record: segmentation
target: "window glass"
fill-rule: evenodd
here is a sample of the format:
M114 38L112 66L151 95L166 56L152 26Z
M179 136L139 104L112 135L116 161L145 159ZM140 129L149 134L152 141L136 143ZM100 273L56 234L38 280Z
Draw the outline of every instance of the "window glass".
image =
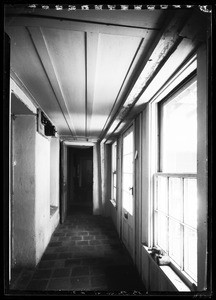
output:
M197 180L195 179L185 179L184 182L184 223L185 223L195 228L197 228Z
M183 188L182 179L180 178L170 178L169 181L169 214L173 217L181 221L183 218Z
M180 225L179 223L172 220L169 220L169 254L172 259L180 266L181 264L181 230Z
M161 151L161 167L163 172L170 172L177 173L181 172L188 173L196 173L197 157L196 153L197 145L197 95L196 97L197 89L196 81L194 82L182 92L173 99L162 104L162 128Z
M115 177L117 177L116 173L117 157L117 144L116 142L112 144L112 179L111 177L112 181L112 192L111 190L112 196L112 198L115 202L116 200L116 182L117 178Z
M157 215L157 242L158 244L163 250L167 251L167 238L168 228L167 217L163 214L158 212Z
M184 246L185 244L184 251L184 270L196 280L197 278L197 234L196 230L193 230L189 228L185 227L184 232Z
M133 143L134 143L133 139L134 137L133 132L133 128L131 127L125 134L123 138L123 147L122 168L122 190L123 208L128 211L132 216L133 214L133 179L134 179L133 175L133 171L134 163L133 164L134 158L134 154Z
M161 211L166 212L168 212L168 189L167 191L168 185L168 181L166 177L158 177L157 179L157 183L158 187L157 188L158 190L156 200L157 198L156 208Z

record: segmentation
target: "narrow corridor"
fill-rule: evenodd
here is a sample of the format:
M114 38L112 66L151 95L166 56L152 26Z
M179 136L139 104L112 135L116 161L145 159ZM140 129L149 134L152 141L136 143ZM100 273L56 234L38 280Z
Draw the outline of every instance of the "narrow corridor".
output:
M114 226L109 218L105 218L101 216L93 216L86 209L86 212L77 209L69 215L64 223L59 225L53 234L49 244L39 264L34 270L30 269L25 269L14 272L11 289L15 290L40 291L106 291L104 292L136 291L139 293L145 293L145 289L133 264L126 250L119 239Z

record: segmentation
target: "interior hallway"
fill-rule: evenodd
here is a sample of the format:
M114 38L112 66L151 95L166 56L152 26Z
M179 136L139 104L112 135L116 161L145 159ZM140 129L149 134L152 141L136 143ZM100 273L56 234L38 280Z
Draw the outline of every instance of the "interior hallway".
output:
M63 224L59 225L53 234L49 244L38 266L34 269L26 269L14 271L11 289L15 290L26 291L110 291L114 291L118 292L123 291L137 291L138 293L145 294L146 290L141 281L128 253L120 240L114 227L110 219L99 216L92 215L90 207L83 208L76 207L68 216Z

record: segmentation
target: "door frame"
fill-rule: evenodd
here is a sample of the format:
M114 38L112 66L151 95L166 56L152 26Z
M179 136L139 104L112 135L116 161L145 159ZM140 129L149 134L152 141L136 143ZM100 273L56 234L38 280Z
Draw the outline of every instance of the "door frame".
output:
M73 147L74 146L92 146L94 152L95 143L89 142L70 141L62 140L60 143L60 180L59 184L60 186L60 199L59 203L60 211L60 224L64 223L67 214L68 202L68 189L67 184L68 178L67 173L68 175L68 150L69 146ZM93 156L93 178L94 180L95 165L94 158L94 154ZM93 186L93 198L94 196L94 184ZM94 198L93 200L93 207L94 205Z

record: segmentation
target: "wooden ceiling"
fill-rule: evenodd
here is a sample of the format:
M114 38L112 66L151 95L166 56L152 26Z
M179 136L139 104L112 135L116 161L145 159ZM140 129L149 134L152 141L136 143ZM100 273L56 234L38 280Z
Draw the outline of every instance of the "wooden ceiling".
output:
M156 10L152 11L146 10L129 10L125 11L119 10L82 10L70 11L66 9L59 11L52 9L45 10L41 8L32 9L22 5L7 5L5 9L5 30L11 39L11 75L15 81L22 85L29 94L37 107L41 108L55 126L60 137L66 140L86 140L94 142L106 137L113 122L124 107L124 103L141 71L150 63L152 71L159 62L179 37L176 33L185 15L183 11L177 17L173 11ZM150 57L156 52L157 57ZM146 79L150 74L146 73Z

